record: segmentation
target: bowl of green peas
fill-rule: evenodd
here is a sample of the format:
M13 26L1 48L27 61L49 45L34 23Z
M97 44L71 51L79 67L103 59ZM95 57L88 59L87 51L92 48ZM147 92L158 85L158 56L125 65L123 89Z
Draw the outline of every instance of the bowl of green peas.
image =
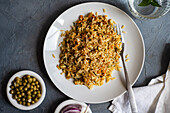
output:
M32 71L26 70L18 72L12 76L8 82L6 91L7 95L8 98L12 105L19 109L24 110L30 110L35 108L39 106L43 101L45 97L46 93L46 89L45 84L42 78L36 73Z

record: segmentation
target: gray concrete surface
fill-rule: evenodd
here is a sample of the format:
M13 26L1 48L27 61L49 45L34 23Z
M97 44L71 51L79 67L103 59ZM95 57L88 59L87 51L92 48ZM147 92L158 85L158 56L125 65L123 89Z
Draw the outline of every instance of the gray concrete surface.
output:
M69 98L59 91L53 84L49 78L46 72L43 62L42 56L42 52L43 42L48 29L57 16L70 7L87 1L89 0L0 0L0 113L27 113L25 112L34 113L53 113L58 104ZM141 31L144 38L145 45L146 51L146 55L145 64L142 72L139 78L134 86L140 86L147 85L151 78L158 76L165 72L169 61L170 55L170 12L164 16L158 19L152 20L140 20L136 19L129 13L127 5L127 0L99 0L99 1L108 3L113 5L123 10L128 14L129 14L139 27ZM47 89L47 93L45 99L41 105L37 108L33 110L29 111L22 111L17 109L11 105L7 98L6 93L6 85L10 77L16 72L25 69L33 70L42 76L46 84ZM111 102L107 102L107 103L91 105L92 113L111 113L107 109ZM92 0L90 1L96 1Z

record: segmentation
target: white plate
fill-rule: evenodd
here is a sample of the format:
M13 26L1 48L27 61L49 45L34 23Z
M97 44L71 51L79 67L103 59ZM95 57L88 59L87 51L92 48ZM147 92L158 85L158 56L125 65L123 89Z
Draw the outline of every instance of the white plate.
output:
M124 77L122 74L122 69L121 72L113 71L113 76L117 78L116 79L104 84L103 86L95 86L93 90L89 90L86 86L78 85L74 85L72 81L70 80L65 79L65 76L60 74L61 72L62 71L57 69L56 66L59 62L60 47L58 47L58 45L63 39L63 37L60 37L60 33L61 34L60 30L69 30L72 23L78 19L79 15L84 15L92 11L93 12L98 12L98 14L104 14L108 15L108 18L111 18L121 25L125 25L125 26L124 30L128 33L124 35L125 39L126 47L125 55L127 52L130 56L129 57L130 61L126 63L127 65L130 80L133 85L139 76L143 66L145 54L144 49L144 44L142 36L137 26L134 22L126 13L119 9L114 6L104 3L94 2L90 2L74 6L74 7L70 8L64 12L54 21L49 30L46 36L44 44L43 54L45 66L48 74L55 86L66 95L76 100L77 100L89 103L101 103L106 102L118 96L124 92L125 92L125 88L123 84L125 82L122 82ZM103 8L106 9L106 13L103 13ZM52 54L54 54L55 58L52 57Z
M43 101L45 97L46 93L46 89L45 84L42 78L36 73L32 71L26 70L22 71L16 73L12 76L8 82L6 90L7 96L12 105L19 109L24 110L30 110L35 108L39 106ZM39 81L42 88L42 95L38 101L37 103L36 101L36 103L29 106L25 106L17 103L17 101L12 98L12 94L9 93L11 89L10 87L12 82L15 78L16 77L20 77L20 78L28 74L34 77Z
M85 103L81 102L80 102L73 100L69 99L71 100L67 100L61 103L56 109L54 113L60 113L61 110L66 106L72 104L78 104L82 106L82 108L81 113L83 113L86 109L87 105ZM87 113L92 113L91 108L90 110L90 106L87 110Z

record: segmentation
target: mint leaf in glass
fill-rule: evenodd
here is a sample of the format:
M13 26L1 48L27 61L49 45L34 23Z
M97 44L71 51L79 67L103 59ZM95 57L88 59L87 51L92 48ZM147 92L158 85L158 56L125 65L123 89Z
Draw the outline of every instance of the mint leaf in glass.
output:
M161 4L160 6L156 0L144 0L137 6L147 6L151 4L152 6L161 7Z
M153 6L160 7L162 6L160 5L159 5L157 1L153 0L152 1L150 4Z
M144 0L137 6L148 6L150 4L151 0Z

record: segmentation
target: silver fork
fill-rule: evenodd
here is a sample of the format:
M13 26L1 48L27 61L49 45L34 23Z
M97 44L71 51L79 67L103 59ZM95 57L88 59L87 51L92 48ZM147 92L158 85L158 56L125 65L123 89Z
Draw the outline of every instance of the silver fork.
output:
M137 113L138 112L136 103L134 94L131 83L130 83L128 74L125 63L124 58L124 50L125 46L124 39L123 35L122 30L119 25L118 23L116 26L118 36L119 35L121 35L122 45L122 49L120 55L122 59L123 65L125 76L126 82L126 86L128 93L130 104L132 112L133 113Z

